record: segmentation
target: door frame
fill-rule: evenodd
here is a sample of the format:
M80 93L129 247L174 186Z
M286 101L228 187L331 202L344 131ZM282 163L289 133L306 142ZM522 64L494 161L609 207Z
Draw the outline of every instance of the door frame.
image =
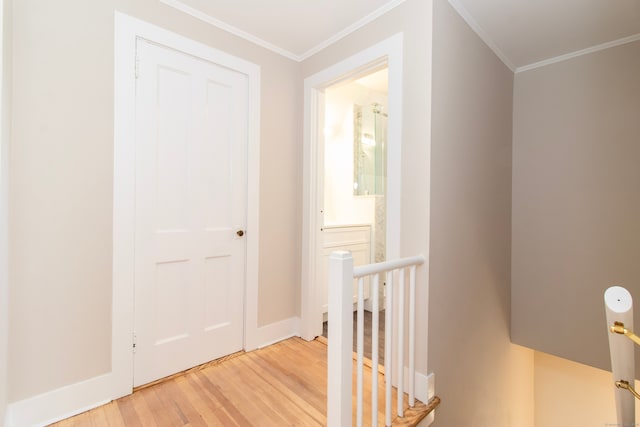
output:
M135 121L136 43L138 39L144 39L214 63L246 75L248 80L247 203L246 226L246 250L244 294L244 347L246 351L258 348L258 297L260 150L260 66L135 18L115 11L114 69L114 137L113 226L112 363L114 395L120 396L130 394L133 388L134 271L135 213Z
M302 339L311 340L322 333L322 314L319 302L317 279L317 260L320 252L319 235L322 218L321 210L323 204L320 199L324 194L323 175L319 170L320 161L324 158L324 142L322 125L325 103L324 90L334 84L357 77L386 65L389 73L388 94L389 114L387 133L387 179L386 210L387 218L386 241L386 259L394 259L400 257L401 177L402 112L403 70L403 33L398 33L376 44L305 79L304 86L303 205L301 287L301 314L300 331Z

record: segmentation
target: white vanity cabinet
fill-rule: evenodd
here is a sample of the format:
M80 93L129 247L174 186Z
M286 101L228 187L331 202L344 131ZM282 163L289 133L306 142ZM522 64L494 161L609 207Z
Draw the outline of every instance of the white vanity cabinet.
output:
M351 252L354 260L354 266L366 265L372 263L371 230L371 225L367 224L361 225L341 225L325 226L322 233L323 243L319 269L320 275L321 303L323 313L328 313L328 275L329 257L332 252L342 250ZM370 285L367 278L365 280L365 299L368 299L370 295ZM357 302L357 283L354 279L354 303Z

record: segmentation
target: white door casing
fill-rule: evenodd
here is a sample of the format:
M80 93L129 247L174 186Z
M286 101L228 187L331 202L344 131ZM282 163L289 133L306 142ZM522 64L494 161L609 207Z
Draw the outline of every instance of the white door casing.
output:
M310 340L322 333L322 309L318 301L322 300L323 287L318 284L320 274L318 265L323 244L319 234L323 224L322 200L324 193L323 173L318 170L323 163L323 114L325 106L323 91L328 87L337 83L350 80L386 65L389 71L388 98L388 110L393 112L388 121L387 136L387 175L386 212L387 218L386 241L386 260L400 258L401 170L403 65L403 33L398 33L323 70L305 79L304 86L303 203L303 221L301 281L301 320L300 330L302 338Z
M140 385L242 349L243 345L244 278L245 241L243 237L246 213L247 76L192 56L141 40L137 46L138 76L136 90L136 167L135 322L136 348L133 385Z

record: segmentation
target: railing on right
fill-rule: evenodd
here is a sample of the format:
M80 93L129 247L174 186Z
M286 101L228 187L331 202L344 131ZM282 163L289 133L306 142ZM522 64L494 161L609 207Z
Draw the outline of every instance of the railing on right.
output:
M327 421L329 426L339 426L344 427L352 425L353 390L352 386L353 360L353 282L357 279L356 382L356 422L358 427L363 426L364 388L364 296L365 280L368 276L371 286L370 295L372 299L371 376L371 426L378 426L378 400L379 298L380 276L384 275L386 286L385 311L385 337L384 370L385 394L385 426L392 426L392 389L395 381L397 392L397 417L404 417L405 388L404 375L406 367L408 371L407 399L409 408L413 408L416 402L415 393L415 356L416 268L424 263L425 259L422 255L358 267L354 267L351 252L337 251L331 254L329 261L329 310ZM396 340L397 356L394 361L392 348ZM393 323L394 317L398 320L395 337ZM439 398L435 400L427 406L438 405ZM406 275L408 269L408 299L406 292L407 283ZM405 317L408 318L408 333L406 333ZM394 292L397 288L397 300L394 304ZM408 352L407 359L404 353L406 345ZM398 374L394 382L394 370ZM394 276L399 280L394 285ZM399 310L395 317L394 309ZM408 344L404 343L407 336Z

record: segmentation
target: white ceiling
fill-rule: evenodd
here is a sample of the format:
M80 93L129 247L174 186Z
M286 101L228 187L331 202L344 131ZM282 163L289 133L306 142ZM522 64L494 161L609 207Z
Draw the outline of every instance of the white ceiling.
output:
M604 44L608 46L628 41L640 39L640 0L447 0L455 9L513 71L525 69L534 64L543 63ZM160 0L160 1L295 60L303 60L400 4L406 0Z
M640 0L450 0L450 2L467 21L503 59L513 69L520 69L526 66L577 52L604 44L613 45L632 39L640 39Z

